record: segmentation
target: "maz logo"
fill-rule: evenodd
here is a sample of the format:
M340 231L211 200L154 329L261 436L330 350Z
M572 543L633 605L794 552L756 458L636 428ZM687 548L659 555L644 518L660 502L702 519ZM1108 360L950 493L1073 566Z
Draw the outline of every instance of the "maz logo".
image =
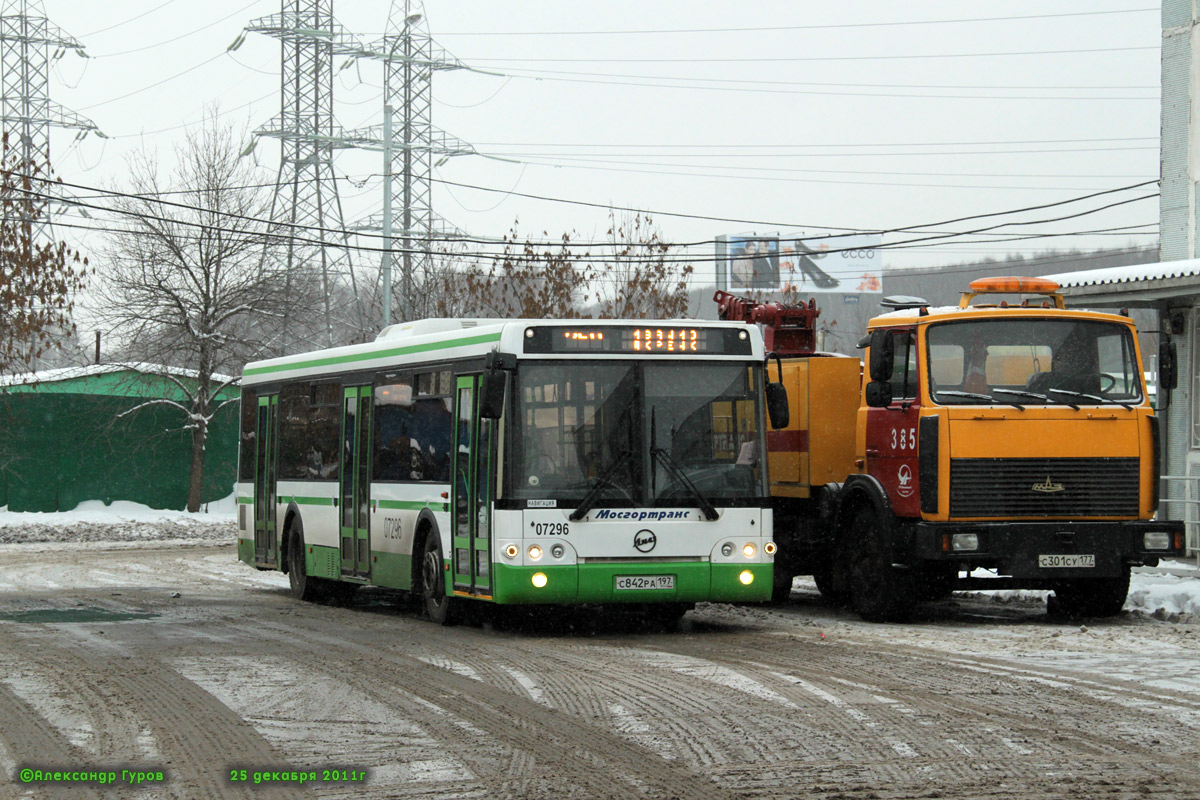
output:
M636 533L634 539L634 547L640 552L645 553L649 553L655 548L657 541L656 535L651 531L647 529L643 529Z
M1065 491L1065 486L1060 483L1054 483L1048 475L1043 483L1034 483L1031 487L1032 491L1043 493L1055 493Z

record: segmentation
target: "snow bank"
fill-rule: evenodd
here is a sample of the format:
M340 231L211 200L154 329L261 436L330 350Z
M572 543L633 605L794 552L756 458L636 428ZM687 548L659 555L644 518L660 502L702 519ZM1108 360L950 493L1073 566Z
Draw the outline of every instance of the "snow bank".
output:
M137 503L118 501L106 506L102 501L88 501L69 512L11 512L0 506L0 543L49 542L94 542L170 540L217 542L232 542L236 537L236 504L234 495L207 505L207 509L193 514L185 511L154 509Z

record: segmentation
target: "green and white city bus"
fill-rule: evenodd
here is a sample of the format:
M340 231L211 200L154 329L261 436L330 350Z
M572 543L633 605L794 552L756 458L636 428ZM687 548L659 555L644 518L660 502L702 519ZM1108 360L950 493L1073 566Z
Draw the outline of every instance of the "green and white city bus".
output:
M416 591L430 619L446 624L470 602L505 604L639 604L663 618L677 618L698 601L759 601L771 598L774 546L765 454L765 397L782 387L767 384L762 339L758 329L738 323L434 319L389 326L374 342L249 363L244 370L238 495L239 559L255 567L287 572L294 595L305 600L352 593L361 584Z

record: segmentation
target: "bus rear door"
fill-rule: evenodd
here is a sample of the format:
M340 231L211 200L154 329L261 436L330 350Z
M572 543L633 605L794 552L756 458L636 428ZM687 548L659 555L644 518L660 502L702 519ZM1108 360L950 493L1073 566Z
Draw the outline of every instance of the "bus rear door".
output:
M279 566L279 551L276 523L277 513L277 446L276 439L278 408L278 395L258 396L255 443L254 516L255 563L260 566Z
M340 502L341 572L344 577L368 578L370 574L369 507L369 475L371 446L370 419L372 403L372 386L344 387L342 434L342 457L340 461Z

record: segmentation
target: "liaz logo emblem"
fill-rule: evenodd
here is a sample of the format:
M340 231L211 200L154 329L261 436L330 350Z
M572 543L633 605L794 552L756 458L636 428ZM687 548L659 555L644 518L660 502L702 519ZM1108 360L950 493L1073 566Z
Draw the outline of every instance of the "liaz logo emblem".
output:
M1032 491L1043 493L1055 493L1065 491L1064 484L1052 482L1050 476L1047 476L1045 482L1035 483L1031 486Z
M647 529L643 529L636 533L634 539L634 547L640 552L645 553L649 553L655 548L657 541L656 535L651 531Z

